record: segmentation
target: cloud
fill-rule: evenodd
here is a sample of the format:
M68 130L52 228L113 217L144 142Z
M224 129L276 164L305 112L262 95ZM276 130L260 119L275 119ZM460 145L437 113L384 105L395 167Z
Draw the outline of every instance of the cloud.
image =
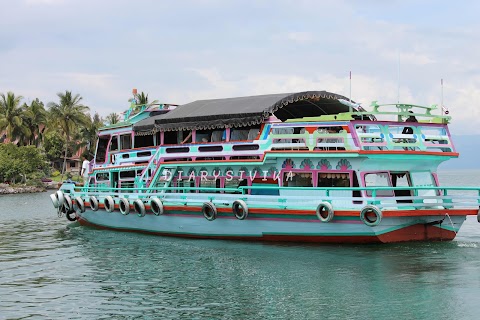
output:
M289 32L285 34L285 38L292 41L297 43L304 44L312 42L313 40L314 39L312 34L308 32Z
M53 5L64 4L65 2L65 0L25 0L25 3L28 5L36 6L37 5Z
M372 100L389 103L397 101L397 66L400 53L400 101L426 105L440 102L440 78L445 79L445 104L449 106L453 116L452 131L480 133L480 121L477 110L480 67L477 62L480 49L480 23L476 15L479 4L473 4L399 2L280 0L273 5L262 1L138 1L134 3L125 0L71 1L53 0L26 0L9 4L9 12L0 19L0 93L12 89L29 99L37 97L46 102L55 100L57 92L67 90L80 93L91 108L104 115L127 107L132 87L148 93L149 97L171 103L186 103L199 99L310 90L326 90L348 96L350 91L348 72L352 71L352 99L368 106ZM445 10L431 11L432 4ZM451 16L463 16L460 20L452 20Z

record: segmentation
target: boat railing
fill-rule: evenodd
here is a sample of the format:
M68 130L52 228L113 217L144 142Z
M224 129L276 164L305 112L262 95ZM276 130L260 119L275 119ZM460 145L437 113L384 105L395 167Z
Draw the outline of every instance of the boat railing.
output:
M353 133L355 139L358 143L359 148L363 150L409 150L441 152L454 152L454 147L450 137L445 126L440 124L408 123L392 123L361 121L352 121L352 127L355 129Z
M132 163L145 162L149 161L152 156L156 153L157 149L158 148L153 147L149 148L134 149L111 152L112 160L112 165L116 166L121 165Z
M271 143L271 150L355 150L369 150L373 151L384 150L409 150L439 152L454 152L454 147L445 125L441 124L394 122L383 122L359 120L349 122L329 123L328 124L316 123L303 124L305 128L293 123L289 126L273 126L271 131L267 138ZM339 126L348 127L350 132L344 129L335 131ZM294 134L294 129L299 132Z
M143 170L140 175L135 182L136 186L141 188L149 185L153 179L151 178L155 177L158 170L161 165L160 161L159 160L161 153L161 148L157 148L154 154L151 156L147 165Z
M310 133L304 129L298 133L293 133L293 128L274 128L267 138L272 141L271 148L273 150L298 150L307 149L311 151L314 150L354 150L352 136L348 134L346 130L340 130L337 132L328 132L324 130L316 130L312 133ZM276 133L276 130L282 130L286 131L288 129L292 129L292 133Z
M120 196L132 199L142 199L147 200L152 197L159 197L167 204L196 204L210 201L221 206L231 206L233 202L238 199L244 200L249 205L264 208L276 208L306 210L312 210L321 202L330 202L337 209L359 209L366 205L373 205L386 210L414 210L437 209L473 209L477 210L480 206L480 187L474 187L369 187L341 187L335 188L313 187L246 186L235 188L183 187L133 188L85 187L75 187L75 195L85 196L96 195L101 202L106 196ZM319 196L313 197L283 194L279 196L265 195L253 195L248 192L254 189L287 190L300 190L319 191ZM411 190L412 196L378 196L378 194L385 194L385 190L392 191L392 195L397 190ZM372 196L354 196L354 191L362 193L368 192ZM349 191L340 194L336 191Z

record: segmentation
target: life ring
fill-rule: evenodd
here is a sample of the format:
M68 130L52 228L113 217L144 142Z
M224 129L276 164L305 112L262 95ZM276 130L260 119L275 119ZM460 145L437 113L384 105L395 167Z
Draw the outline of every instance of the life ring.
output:
M90 196L89 201L90 207L92 211L97 211L99 206L98 199L94 196Z
M368 226L373 227L378 225L381 221L383 216L381 211L377 206L373 205L365 205L360 212L360 219ZM370 215L372 212L375 216L376 217L371 217Z
M154 197L156 198L152 198L150 202L150 206L153 213L158 216L159 215L163 215L164 213L164 207L162 201L158 198Z
M134 209L139 217L144 217L146 213L145 206L141 199L136 199L133 203Z
M104 206L106 211L109 212L113 212L115 208L115 204L113 199L112 196L106 196L104 199Z
M130 204L128 200L129 199L124 198L120 198L119 202L119 206L120 212L124 215L128 215L130 211Z
M63 192L61 190L57 190L59 191L56 191L56 196L58 200L58 205L59 207L63 205L65 200Z
M334 212L332 204L327 202L322 202L317 206L316 211L316 215L320 221L325 223L329 222L333 219L334 215Z
M202 206L202 212L204 216L208 221L212 221L216 219L217 215L217 210L215 206L212 202L204 202Z
M73 204L71 199L69 195L65 194L64 195L64 204L63 204L64 206L67 210L67 212L73 210Z
M246 219L248 215L248 207L246 203L242 200L235 200L232 205L232 211L234 215L237 219L242 220Z
M85 211L85 205L83 199L81 197L77 196L75 199L76 204L78 209L81 213L84 213Z
M52 203L54 207L54 208L58 208L59 206L59 202L57 196L56 198L56 194L51 194L50 196Z

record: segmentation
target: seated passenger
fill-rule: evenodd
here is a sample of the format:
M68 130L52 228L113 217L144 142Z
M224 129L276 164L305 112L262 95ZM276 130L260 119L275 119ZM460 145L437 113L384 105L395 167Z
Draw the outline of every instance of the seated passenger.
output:
M413 134L413 128L411 127L404 127L402 134ZM406 122L418 122L418 121L414 115L410 115L405 121ZM411 111L409 111L409 113L414 113Z

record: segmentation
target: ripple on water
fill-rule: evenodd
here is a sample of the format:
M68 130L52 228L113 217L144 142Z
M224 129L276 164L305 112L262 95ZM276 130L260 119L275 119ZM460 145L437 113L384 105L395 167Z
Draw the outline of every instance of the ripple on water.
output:
M5 211L5 201L15 204L18 197L0 198L0 319L30 317L56 319L151 318L174 319L182 318L225 319L298 319L323 318L327 319L406 318L439 318L444 319L475 318L478 309L467 298L480 294L480 254L478 247L480 240L480 228L474 219L468 218L456 241L444 243L420 243L377 245L328 245L270 244L167 238L137 234L105 231L81 227L56 218L46 193L20 202L13 211ZM37 211L31 212L31 201L37 202Z

